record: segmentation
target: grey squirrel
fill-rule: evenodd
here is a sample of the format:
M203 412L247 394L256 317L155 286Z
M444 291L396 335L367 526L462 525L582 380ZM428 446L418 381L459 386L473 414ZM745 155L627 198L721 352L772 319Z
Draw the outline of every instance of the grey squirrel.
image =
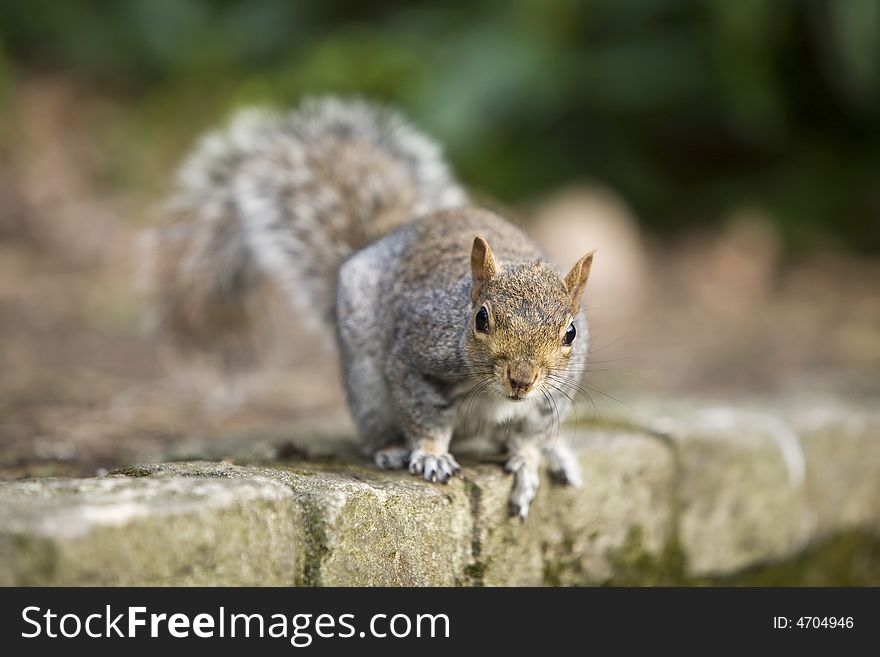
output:
M451 175L437 145L413 129L394 112L360 100L309 100L290 113L244 110L223 130L204 137L180 171L173 206L179 220L164 232L158 244L155 280L161 326L190 344L220 344L247 333L258 307L251 303L255 286L264 276L274 280L303 318L317 317L336 337L350 407L364 449L381 468L405 468L429 481L446 482L461 469L450 451L450 443L477 434L507 452L507 469L513 475L510 511L524 520L538 487L542 450L548 453L551 474L564 483L580 486L580 466L558 435L559 424L571 412L573 390L587 361L588 327L579 307L594 255L586 253L564 277L521 231L496 214L469 205L467 196Z

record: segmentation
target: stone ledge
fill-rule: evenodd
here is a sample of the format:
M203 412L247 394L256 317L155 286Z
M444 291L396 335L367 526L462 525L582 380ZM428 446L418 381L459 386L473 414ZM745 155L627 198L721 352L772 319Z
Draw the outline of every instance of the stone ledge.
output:
M795 436L789 427L780 421L746 411L730 409L702 409L673 416L659 417L652 422L653 428L672 442L678 463L677 486L679 541L686 558L687 574L696 577L729 574L758 562L777 560L792 554L804 547L813 535L804 486L803 458Z
M473 465L448 486L432 485L403 473L381 473L367 466L313 462L237 465L213 461L145 464L94 480L0 483L0 584L284 584L307 585L440 585L653 584L730 576L761 564L792 559L817 540L854 530L880 533L880 420L875 412L843 411L771 415L754 410L680 408L580 431L575 444L585 473L582 489L561 488L545 480L526 523L506 516L510 480L497 465ZM272 456L271 444L264 441L260 450Z
M5 483L0 488L0 585L292 585L291 563L295 560L298 546L293 528L299 523L289 490L268 481L185 479L174 477L108 478L80 480L46 480Z
M466 466L464 477L444 486L429 484L402 472L380 472L368 467L332 465L319 470L315 464L283 467L243 466L205 462L171 463L139 466L133 473L153 475L159 473L193 477L265 478L290 488L305 520L298 537L307 550L295 579L301 584L440 585L537 585L545 583L602 583L614 577L613 561L617 552L635 547L649 556L659 556L674 537L673 516L674 467L669 448L653 437L631 431L596 431L577 441L586 482L581 489L556 486L545 477L526 523L508 516L509 477L497 465Z

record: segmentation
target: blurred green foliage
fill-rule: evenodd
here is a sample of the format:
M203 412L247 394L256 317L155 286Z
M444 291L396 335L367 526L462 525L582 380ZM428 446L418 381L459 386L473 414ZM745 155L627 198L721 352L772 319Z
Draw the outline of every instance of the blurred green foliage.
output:
M454 2L227 0L85 0L78 2L1 0L0 5L0 94L12 76L48 71L72 74L130 102L143 148L172 138L183 150L197 132L241 104L258 101L286 104L308 94L353 92L393 102L444 143L463 179L472 187L510 203L530 199L568 182L596 179L617 189L634 207L643 224L660 234L718 219L743 204L764 209L778 222L791 247L826 247L829 243L880 252L880 4L874 0L808 1L734 0L533 0Z

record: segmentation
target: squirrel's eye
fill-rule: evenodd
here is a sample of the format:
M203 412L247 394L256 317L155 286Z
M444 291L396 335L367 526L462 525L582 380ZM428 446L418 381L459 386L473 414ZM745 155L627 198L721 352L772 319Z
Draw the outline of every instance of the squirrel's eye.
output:
M568 328L563 338L563 346L570 346L575 338L576 336L576 329L573 323L571 323Z
M477 331L484 333L489 333L489 319L488 312L485 306L482 306L476 315L475 320L475 327Z

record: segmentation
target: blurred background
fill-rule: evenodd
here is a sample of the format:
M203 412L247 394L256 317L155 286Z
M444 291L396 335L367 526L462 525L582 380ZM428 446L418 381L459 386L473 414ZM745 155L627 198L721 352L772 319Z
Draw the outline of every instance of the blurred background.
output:
M565 269L587 249L598 248L585 305L594 328L591 414L611 413L646 394L738 396L829 394L873 399L880 389L880 4L871 0L775 2L760 0L534 0L418 3L382 0L371 3L267 0L92 0L75 3L0 0L0 477L94 473L193 436L270 432L342 410L344 401L328 355L281 314L259 369L220 377L210 363L181 357L150 335L138 281L142 236L167 221L162 205L179 162L201 133L223 122L237 107L257 103L282 107L321 93L357 94L394 104L445 147L455 170L479 200L521 221Z

